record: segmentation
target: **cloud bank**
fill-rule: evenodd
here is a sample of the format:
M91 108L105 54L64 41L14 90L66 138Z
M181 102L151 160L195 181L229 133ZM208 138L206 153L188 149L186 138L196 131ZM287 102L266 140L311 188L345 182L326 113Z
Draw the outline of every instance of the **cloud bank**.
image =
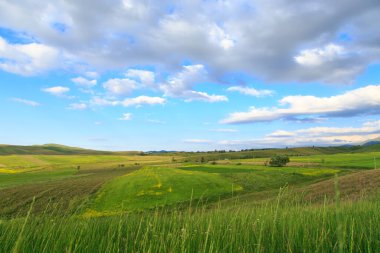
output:
M221 121L221 123L230 124L265 122L279 120L289 120L318 119L321 117L351 117L361 115L374 115L380 114L380 85L369 85L364 87L349 91L340 95L328 97L304 96L288 96L283 98L279 101L279 105L287 108L276 107L270 108L259 108L251 107L249 111L245 112L236 112L231 114L226 118Z
M63 55L75 56L75 61L94 68L104 70L128 68L135 66L153 66L158 70L171 71L180 69L183 62L188 60L207 66L214 78L219 79L227 73L241 71L266 80L311 82L316 81L339 83L349 83L370 64L380 61L380 37L379 27L375 25L379 23L380 2L376 0L339 0L332 3L326 0L313 1L287 0L236 0L214 1L191 0L175 1L163 0L158 4L153 0L142 1L132 0L114 0L107 2L100 0L89 0L70 2L58 1L53 4L47 0L36 1L28 0L0 2L0 26L25 34L30 41L21 45L0 40L0 57L6 60L0 66L2 70L25 75L30 75L60 67ZM152 77L147 77L142 81L148 85ZM72 61L64 63L70 65Z

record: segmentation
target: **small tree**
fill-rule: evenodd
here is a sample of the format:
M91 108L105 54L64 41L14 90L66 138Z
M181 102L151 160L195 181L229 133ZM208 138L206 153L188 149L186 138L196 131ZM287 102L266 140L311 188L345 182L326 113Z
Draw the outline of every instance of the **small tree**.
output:
M289 157L285 155L276 155L272 156L269 162L269 166L274 167L281 167L286 165L289 161Z
M201 161L199 162L204 163L205 161L205 160L203 156L201 157Z

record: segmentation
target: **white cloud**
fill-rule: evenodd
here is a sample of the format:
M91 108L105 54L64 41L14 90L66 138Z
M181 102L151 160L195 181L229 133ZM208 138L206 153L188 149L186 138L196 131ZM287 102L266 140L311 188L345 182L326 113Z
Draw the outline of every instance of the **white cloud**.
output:
M97 72L93 71L88 71L83 74L88 78L95 79L99 78L99 74Z
M270 90L258 90L253 88L237 86L232 86L227 89L227 91L236 91L241 93L247 95L258 97L269 96L273 94L274 92Z
M282 130L278 130L266 136L271 137L294 137L295 135L295 133L287 131Z
M42 89L42 91L43 91L56 96L61 96L70 91L70 88L61 86L54 86L56 87L51 87Z
M229 50L231 48L235 46L235 42L223 29L216 25L212 25L209 29L209 38L211 42L219 46L225 50Z
M131 106L140 106L145 104L150 105L161 105L165 104L166 100L166 99L159 97L140 96L133 98L128 98L118 103L126 107Z
M79 86L85 88L91 88L95 86L96 86L97 82L97 80L93 79L94 80L89 80L83 77L75 77L77 78L73 78L70 80Z
M264 141L278 145L281 143L284 145L333 145L358 144L364 141L378 137L380 134L380 120L376 121L363 123L361 127L315 127L303 129L299 129L294 131L287 131L279 130L267 135L263 140Z
M289 96L285 97L279 101L281 106L287 106L287 108L280 108L276 107L270 108L259 108L251 107L248 112L236 112L231 114L220 122L229 124L240 123L247 123L271 121L282 119L287 120L300 120L318 118L318 116L329 117L350 117L358 115L380 114L380 85L370 85L368 86L349 91L339 95L328 97L302 96Z
M199 64L193 65L183 66L182 71L176 74L169 77L167 83L161 84L161 88L166 96L180 97L184 96L183 93L191 90L194 85L198 82L204 81L206 78L206 71L203 65Z
M94 96L96 97L92 97L89 103L90 105L95 106L115 106L119 104L120 102L121 101L116 101L110 100L100 97Z
M132 106L136 106L138 107L144 105L163 105L166 103L166 99L159 97L142 96L138 96L138 97L131 98L127 98L123 100L111 100L99 97L93 97L89 103L94 106L116 106L120 105L126 107Z
M182 95L185 99L186 102L197 101L202 101L211 103L218 102L227 102L228 100L228 98L226 96L222 95L215 95L211 94L211 95L204 92L194 91L184 91L182 94Z
M202 143L211 144L216 147L228 149L264 148L298 147L315 145L316 146L328 146L351 145L359 145L366 141L373 139L378 138L380 134L380 120L367 122L358 127L316 127L294 130L295 131L281 130L275 131L261 138L238 140L222 140L203 142L199 142Z
M134 69L130 69L125 73L126 77L131 78L138 78L140 83L145 86L149 87L153 87L155 84L155 73L151 71L145 70Z
M332 62L340 58L344 57L346 54L345 50L342 46L331 43L321 48L317 48L302 50L299 55L295 56L294 58L295 60L298 64L310 67L315 67L323 64L327 62Z
M204 144L209 144L213 142L211 140L201 139L187 139L185 140L184 141L184 142L189 143Z
M39 103L35 101L25 99L19 98L12 98L12 101L20 103L34 107L39 106L40 106L40 103Z
M103 82L103 87L111 94L120 96L123 95L129 95L132 91L136 89L138 85L136 81L128 78L121 79L119 78L113 78L115 79L110 79L104 83Z
M9 72L27 76L35 75L53 69L59 65L59 52L55 48L45 45L36 43L22 44L10 44L0 36L0 69Z
M68 108L74 110L83 110L88 108L88 105L84 103L74 103L70 104Z
M102 0L91 0L91 12L87 11L89 3L85 1L74 2L41 0L37 1L0 1L0 25L15 31L23 31L36 40L67 54L74 55L90 69L118 70L135 66L153 66L166 72L170 72L179 67L185 58L208 66L217 81L227 73L238 71L263 79L286 81L321 81L350 82L370 64L379 62L380 58L378 27L372 24L379 23L380 2L375 0L351 0L330 2L323 0L317 2L282 0L253 1L249 0L232 0L216 1L188 0L176 2L173 7L173 1L140 1L130 0L116 1L106 5ZM343 61L336 49L328 45L344 47L344 51L351 53ZM342 33L348 34L349 41L341 41ZM308 48L299 54L295 52L303 48ZM298 61L294 59L296 53Z
M228 101L228 97L221 95L208 94L205 92L197 91L193 90L193 86L206 80L207 80L207 72L204 66L200 64L195 65L191 65L183 66L182 71L174 75L168 77L168 81L160 85L160 89L163 91L165 96L176 97L186 99L184 100L188 102L196 100L208 102L217 102Z
M119 119L119 120L128 121L132 119L132 114L130 113L124 113L122 117L120 118Z

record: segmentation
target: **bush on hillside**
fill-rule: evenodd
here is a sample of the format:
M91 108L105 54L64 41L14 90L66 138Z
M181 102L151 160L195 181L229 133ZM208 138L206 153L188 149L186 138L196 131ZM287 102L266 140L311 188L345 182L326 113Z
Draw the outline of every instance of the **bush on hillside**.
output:
M284 166L290 161L288 156L284 155L276 155L272 156L269 162L269 166L274 167L282 167Z

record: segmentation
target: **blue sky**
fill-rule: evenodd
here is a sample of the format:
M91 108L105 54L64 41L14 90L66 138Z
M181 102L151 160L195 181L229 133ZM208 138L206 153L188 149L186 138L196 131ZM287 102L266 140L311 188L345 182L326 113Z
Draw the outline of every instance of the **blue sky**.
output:
M295 146L356 144L380 136L380 29L377 25L380 21L380 2L371 0L360 1L316 1L312 2L283 0L255 1L240 0L208 1L141 1L129 0L62 2L21 0L0 2L0 143L25 145L54 143L105 150L197 150L234 149Z

